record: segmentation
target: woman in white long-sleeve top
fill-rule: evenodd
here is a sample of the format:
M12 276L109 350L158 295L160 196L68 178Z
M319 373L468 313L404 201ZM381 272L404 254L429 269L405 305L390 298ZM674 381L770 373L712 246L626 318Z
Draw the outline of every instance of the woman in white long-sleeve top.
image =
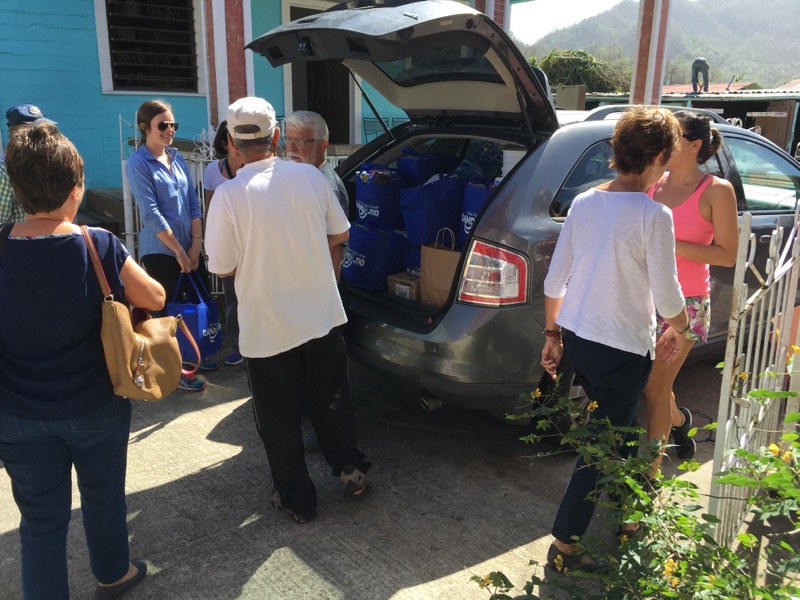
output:
M682 347L688 321L676 272L672 216L667 208L648 197L645 191L660 178L681 134L676 118L667 110L639 107L622 114L612 138L613 154L612 165L619 173L615 179L579 195L573 203L558 240L545 283L546 342L542 354L542 365L554 377L563 356L571 366L590 400L598 404L591 421L598 424L607 418L613 426L635 426L636 409L656 354L656 308L671 326L659 343L658 358L672 361ZM599 472L579 459L564 495L551 531L555 539L548 553L549 566L597 572L604 564L588 556L579 556L576 541L586 532L596 504L591 497L598 484ZM636 448L623 444L617 449L622 455Z

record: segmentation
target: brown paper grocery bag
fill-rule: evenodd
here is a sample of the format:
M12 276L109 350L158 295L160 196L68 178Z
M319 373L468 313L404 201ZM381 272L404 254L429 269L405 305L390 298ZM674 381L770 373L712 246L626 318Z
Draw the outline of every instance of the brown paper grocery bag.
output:
M426 305L441 306L446 302L449 296L460 257L460 252L455 251L455 234L450 228L441 228L437 234L436 241L432 244L425 244L421 248L420 285L421 302Z

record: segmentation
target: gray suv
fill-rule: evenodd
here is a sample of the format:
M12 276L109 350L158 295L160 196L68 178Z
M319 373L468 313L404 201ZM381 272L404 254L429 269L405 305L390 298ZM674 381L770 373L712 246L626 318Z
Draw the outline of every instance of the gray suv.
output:
M373 140L336 168L354 198L356 171L363 162L393 166L406 147L420 152L453 154L459 161L489 141L505 150L524 151L524 156L502 179L475 222L463 249L447 302L441 307L428 306L384 292L367 292L343 281L341 290L349 318L346 333L352 357L427 397L460 407L485 409L500 415L520 410L520 396L527 396L541 381L540 351L543 344L543 280L564 219L574 196L615 176L608 164L612 131L622 107L604 107L590 112L556 111L544 74L531 68L508 37L494 21L462 4L446 0L365 2L358 0L274 29L248 45L276 66L292 62L323 60L339 61L407 113L409 120ZM729 125L718 116L716 126L726 140L707 170L733 183L740 210L752 213L756 236L767 236L779 222L790 223L800 194L800 165L780 148L757 134ZM712 269L712 325L709 343L697 347L693 353L722 351L729 312L732 269ZM755 261L763 265L767 248L763 244Z

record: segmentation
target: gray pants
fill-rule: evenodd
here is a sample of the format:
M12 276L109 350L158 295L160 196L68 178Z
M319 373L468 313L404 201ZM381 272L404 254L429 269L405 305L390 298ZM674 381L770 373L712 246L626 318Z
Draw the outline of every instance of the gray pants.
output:
M703 78L703 91L707 92L709 84L709 73L707 64L699 63L693 63L692 68L692 77L691 75L693 91L698 92L698 74L702 74Z

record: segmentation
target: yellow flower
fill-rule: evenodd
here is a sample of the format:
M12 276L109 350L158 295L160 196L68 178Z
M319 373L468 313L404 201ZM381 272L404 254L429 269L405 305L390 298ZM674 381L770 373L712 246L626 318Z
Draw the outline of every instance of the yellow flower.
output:
M586 410L588 411L586 412L592 412L597 409L599 405L596 401L591 401L587 406Z
M671 577L676 568L677 568L678 564L674 559L671 558L666 561L663 571L663 575L667 578Z
M792 460L793 456L791 451L786 451L781 458L783 462L788 464Z
M557 570L560 571L564 570L563 563L563 557L560 553L555 557L554 562L554 564Z
M744 372L739 374L739 378L744 381L747 381L749 378L749 373Z
M800 346L794 345L792 345L791 348L792 352L796 354L800 354Z
M673 577L670 582L671 586L674 588L678 587L679 583L680 583L678 578L677 577Z
M540 398L542 395L542 393L538 387L536 390L534 390L531 394L531 398L535 400L536 399Z
M487 575L483 577L481 583L480 581L479 586L482 590L483 589L487 587L491 584L491 580L489 575Z
M775 456L779 455L781 451L779 447L776 444L772 443L768 448L771 453Z

